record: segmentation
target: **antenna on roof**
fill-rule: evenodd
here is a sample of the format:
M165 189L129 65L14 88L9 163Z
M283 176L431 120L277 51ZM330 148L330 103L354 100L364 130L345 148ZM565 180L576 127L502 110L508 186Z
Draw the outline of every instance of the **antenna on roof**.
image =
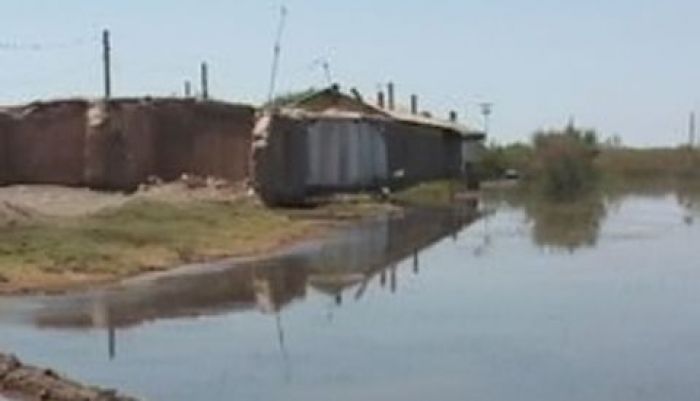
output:
M316 58L312 64L313 69L317 66L321 68L323 72L325 81L326 81L326 86L330 87L333 83L330 64L329 59L321 57L323 58Z
M287 8L283 5L280 10L280 19L277 32L276 40L274 45L273 54L273 60L271 70L270 85L268 97L268 104L271 105L274 97L275 89L279 66L279 62L281 53L281 43L283 35L286 22L287 12Z
M328 60L325 60L322 64L322 68L323 68L326 80L329 85L331 85L333 81L331 73L330 64Z

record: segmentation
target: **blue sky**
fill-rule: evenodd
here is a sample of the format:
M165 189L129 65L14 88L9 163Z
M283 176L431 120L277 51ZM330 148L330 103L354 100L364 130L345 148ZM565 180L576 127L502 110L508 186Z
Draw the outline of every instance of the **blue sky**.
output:
M636 145L678 144L686 139L688 112L700 109L700 1L683 0L534 1L526 0L287 0L289 13L278 86L280 92L325 85L322 69L313 61L328 58L334 79L347 87L355 86L372 99L380 83L395 80L399 99L406 104L411 93L419 93L422 107L442 116L454 108L475 125L482 124L476 103L487 100L495 103L491 137L501 142L527 139L535 129L563 125L572 115L579 124L596 128L604 135L619 134L626 143ZM80 0L3 0L0 4L0 104L12 104L42 98L100 95L101 85L99 34L104 26L112 31L114 51L114 93L119 96L180 94L185 78L196 82L200 60L207 60L211 67L211 91L214 97L243 102L262 102L267 94L272 49L281 1L258 0L130 0L108 1ZM43 44L42 50L23 50L22 45Z

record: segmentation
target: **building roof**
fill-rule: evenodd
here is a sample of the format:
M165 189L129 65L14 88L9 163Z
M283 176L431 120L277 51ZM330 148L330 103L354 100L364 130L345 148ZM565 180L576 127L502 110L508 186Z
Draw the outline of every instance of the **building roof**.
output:
M342 92L337 84L327 88L311 93L285 105L279 110L283 113L298 118L321 118L325 117L336 118L359 118L368 117L393 120L420 126L428 126L474 139L483 139L486 134L459 123L398 110L387 110L365 102L357 92L351 95Z
M322 112L335 111L356 112L372 116L390 117L385 111L367 103L362 99L357 96L352 96L342 92L337 84L329 87L309 94L287 105L286 108L301 109L308 111Z

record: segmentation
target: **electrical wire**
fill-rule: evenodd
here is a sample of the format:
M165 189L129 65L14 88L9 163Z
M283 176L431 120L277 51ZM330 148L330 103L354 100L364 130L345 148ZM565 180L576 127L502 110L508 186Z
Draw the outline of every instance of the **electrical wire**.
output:
M76 38L72 40L57 42L27 42L7 40L0 40L0 51L6 52L10 51L17 52L36 52L58 50L79 47L91 44L98 44L100 39L98 35L91 35Z

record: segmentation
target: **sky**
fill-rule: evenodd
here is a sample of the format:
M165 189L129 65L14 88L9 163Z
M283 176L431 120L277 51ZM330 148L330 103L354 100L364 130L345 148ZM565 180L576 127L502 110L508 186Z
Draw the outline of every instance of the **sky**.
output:
M102 89L100 34L107 27L112 35L114 96L158 96L181 95L187 78L198 88L199 63L206 60L210 66L210 92L215 99L258 104L267 99L273 48L282 5L289 9L282 44L277 94L328 84L319 60L328 60L333 81L345 88L355 87L369 99L375 99L377 90L391 80L396 83L398 102L407 104L412 93L420 95L420 107L442 117L457 109L462 120L479 129L484 124L477 105L482 102L494 103L489 136L499 143L528 140L535 130L560 127L572 118L578 125L597 129L602 137L619 135L626 144L637 146L674 145L687 141L689 112L700 110L700 0L609 0L605 1L527 0L133 0L107 1L81 0L0 0L0 104L15 104L39 99L100 96Z

